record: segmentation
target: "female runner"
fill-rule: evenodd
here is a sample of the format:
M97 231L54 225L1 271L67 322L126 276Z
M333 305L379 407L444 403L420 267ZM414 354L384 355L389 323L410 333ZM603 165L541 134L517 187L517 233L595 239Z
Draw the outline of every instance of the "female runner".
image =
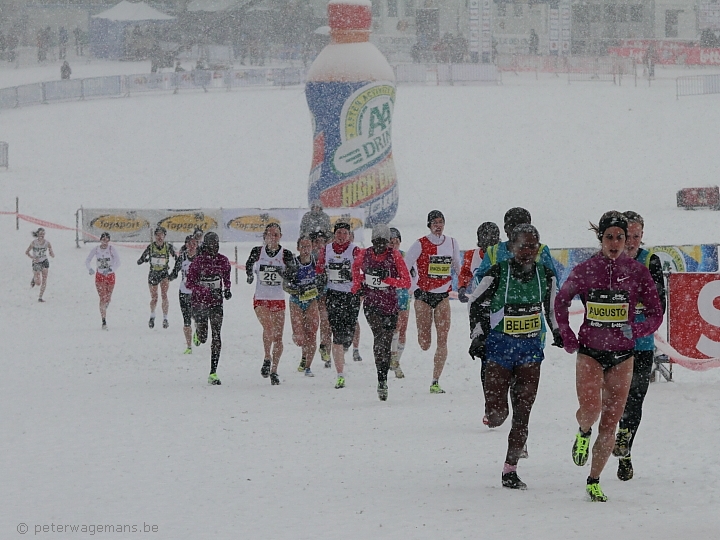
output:
M150 265L150 270L148 276L148 284L151 296L150 308L151 312L150 318L148 324L149 328L154 328L155 314L158 298L158 286L159 284L162 298L163 324L163 328L168 328L169 324L167 317L169 309L169 302L168 298L170 257L177 258L173 245L165 241L165 237L167 232L164 227L158 226L154 231L154 241L148 245L137 262L138 266L148 261Z
M202 254L196 256L188 269L186 281L187 286L192 292L192 302L193 312L197 327L198 340L203 344L207 341L209 325L212 333L211 346L211 367L208 379L208 385L221 385L217 372L221 348L221 332L224 314L223 307L223 300L228 300L232 298L230 275L231 267L227 257L219 253L219 238L216 232L208 232L204 238Z
M432 344L432 326L434 321L437 333L437 346L434 359L433 379L429 391L434 394L445 393L438 383L447 358L448 350L447 343L451 320L451 312L449 300L449 292L452 286L451 268L458 274L461 270L459 248L455 238L444 236L445 218L440 210L433 210L428 214L427 223L430 233L413 244L407 252L405 258L407 268L417 267L418 276L417 288L414 292L416 319L419 346L426 352Z
M106 317L107 309L111 299L115 284L115 271L120 265L120 259L116 249L109 244L110 240L110 234L106 232L102 232L100 239L100 245L93 248L86 259L85 263L90 275L95 274L95 284L99 297L99 306L102 322L102 329L107 331ZM90 265L94 257L96 260L97 272Z
M294 343L302 349L302 356L298 371L304 372L305 376L313 377L311 366L316 350L317 333L319 324L318 297L318 277L316 271L317 261L312 252L313 243L308 236L303 236L298 239L297 246L299 253L292 265L289 265L286 274L285 289L290 295L289 300L290 316Z
M31 243L25 253L25 255L32 259L32 265L33 277L31 281L31 288L38 284L40 287L38 302L44 302L43 297L46 288L49 266L48 255L54 258L54 253L50 242L45 240L45 228L39 228L31 233L35 238Z
M593 425L599 420L598 435L592 449L592 461L586 489L592 501L607 501L599 483L599 478L613 450L616 426L624 410L633 373L633 351L636 338L651 335L661 324L663 313L656 287L647 268L624 253L629 221L620 212L610 211L602 215L598 226L592 226L602 246L599 252L573 269L555 299L555 310L565 351L572 354L577 352L576 369L576 388L579 405L576 415L579 427L572 450L573 462L579 466L585 465L589 456L589 444ZM577 294L585 307L583 322L577 337L569 326L569 306ZM636 321L634 307L641 302L645 308L645 321Z
M195 345L199 347L200 343L196 331L193 341L192 320L192 292L187 285L187 273L192 262L198 254L198 245L197 234L186 236L184 245L181 249L173 270L169 277L169 281L172 281L181 275L181 282L179 288L179 300L183 321L183 331L186 342L186 348L183 354L192 354L192 344L195 340Z
M489 303L490 327L485 345L485 386L487 425L492 428L501 426L509 415L508 392L511 397L513 414L502 478L502 486L514 489L527 489L526 484L517 476L517 465L527 441L529 417L537 394L541 365L544 358L541 320L543 309L549 325L555 335L559 334L553 311L552 301L556 292L556 277L552 269L536 261L540 246L539 232L532 225L524 224L516 227L509 235L509 248L514 257L491 266L474 292L478 304Z
M395 374L396 378L404 378L404 373L400 365L400 361L405 347L406 341L407 328L409 320L411 297L409 292L411 288L396 288L398 300L398 320L391 346L391 355L390 368ZM404 257L405 253L399 248L402 240L400 231L396 228L390 226L390 239L389 246Z
M635 339L634 354L633 375L624 412L619 424L613 455L620 458L618 465L617 475L620 480L626 481L632 479L634 472L631 460L631 450L642 416L642 407L648 388L654 360L654 352L655 348L654 335ZM641 248L644 225L644 219L636 212L628 211L623 213L628 220L628 234L625 249L625 253L648 268L655 283L664 313L666 307L666 296L662 264L658 256ZM635 309L635 320L639 322L644 320L644 306L640 303Z
M265 378L270 377L271 385L279 385L280 381L277 371L279 361L283 351L283 334L285 319L285 294L282 287L284 274L287 266L293 264L294 257L290 251L285 249L279 244L282 234L280 224L272 222L267 225L263 234L264 245L253 247L246 263L247 283L252 284L256 273L258 277L253 303L254 311L263 329L264 359L260 374Z
M378 381L377 393L380 401L386 401L388 396L387 376L390 366L392 341L398 318L398 301L397 288L410 288L410 277L401 254L388 246L391 234L388 225L381 224L375 226L372 231L372 246L355 257L352 268L353 276L352 294L360 292L363 296L363 307L366 319L372 331L374 338L373 349Z

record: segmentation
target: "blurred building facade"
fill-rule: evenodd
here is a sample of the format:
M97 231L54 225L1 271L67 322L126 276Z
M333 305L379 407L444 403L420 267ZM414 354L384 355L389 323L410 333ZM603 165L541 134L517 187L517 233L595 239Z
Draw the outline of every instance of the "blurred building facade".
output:
M605 54L607 49L625 40L669 40L702 42L706 46L720 46L720 8L717 0L532 0L528 1L484 0L372 0L373 20L372 41L393 61L489 61L497 54ZM220 44L233 46L236 57L279 55L309 60L325 42L315 31L326 23L327 0L146 0L147 4L178 18L170 39L186 44ZM87 32L91 16L118 2L103 0L0 0L0 32L6 35L13 31L23 45L33 45L39 30L50 26L56 35L60 25L69 31L78 28Z

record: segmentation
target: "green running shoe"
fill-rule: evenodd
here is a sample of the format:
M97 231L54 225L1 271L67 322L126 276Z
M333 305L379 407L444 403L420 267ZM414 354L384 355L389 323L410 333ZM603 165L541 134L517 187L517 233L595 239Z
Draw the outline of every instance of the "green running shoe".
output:
M386 382L379 382L378 385L377 390L378 396L381 401L387 401L388 395L388 387Z
M194 332L192 338L193 344L197 347L201 346L201 342L198 337L197 332Z
M627 481L633 478L634 472L632 464L630 454L628 456L620 459L618 464L617 477L622 481Z
M304 372L306 367L306 359L303 357L301 360L299 365L297 369L298 372Z
M586 485L586 490L592 502L605 502L608 500L600 487L599 483L595 482L596 483L591 483Z
M589 452L589 445L591 434L591 430L589 430L586 435L580 431L576 434L576 438L572 448L572 458L574 463L578 466L584 466L588 460Z
M186 348L183 354L187 355L192 354L192 348L188 347L189 348Z
M612 454L617 457L627 457L630 453L630 449L629 444L632 437L632 433L626 428L622 428L617 431L615 445L613 449Z
M216 373L211 373L208 378L208 384L213 385L221 385L221 382L218 377Z
M338 389L345 388L345 378L341 376L340 375L337 379L336 386L335 384L335 389Z
M438 382L434 382L431 386L430 389L430 393L433 394L441 394L446 392L440 387Z

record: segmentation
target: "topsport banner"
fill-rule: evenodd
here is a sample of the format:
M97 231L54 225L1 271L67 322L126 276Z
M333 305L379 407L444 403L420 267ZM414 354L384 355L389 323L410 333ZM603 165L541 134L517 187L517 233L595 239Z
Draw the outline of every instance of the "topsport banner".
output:
M113 242L149 242L152 238L152 232L156 226L163 226L167 231L167 240L171 242L184 242L185 237L193 233L197 227L206 232L215 231L223 242L260 242L266 225L272 222L279 223L286 242L294 242L297 238L302 217L309 209L264 209L254 208L220 209L94 209L82 208L82 220L83 242L96 242L103 232L109 232ZM355 235L355 241L360 244L364 243L364 223L366 219L366 208L327 208L323 210L330 216L331 225L341 218L349 222Z
M221 221L221 211L216 209L94 209L82 208L82 219L83 241L87 242L96 241L103 231L110 233L113 242L143 242L152 240L152 232L156 226L163 226L167 231L167 240L173 242L181 242L198 227L205 232L213 231L218 232Z
M704 244L702 245L666 246L645 247L649 252L658 256L665 270L673 273L696 272L718 272L718 250L716 244ZM559 284L562 284L576 265L588 259L593 255L598 252L598 248L571 248L567 249L550 249L558 274Z
M270 223L275 222L280 224L285 243L289 245L297 240L302 217L310 210L306 208L290 209L235 208L237 209L222 209L222 228L221 240L232 242L262 242L262 236L266 226ZM363 208L325 208L324 212L330 216L331 227L339 218L349 222L355 236L355 243L364 244L364 226L367 210Z

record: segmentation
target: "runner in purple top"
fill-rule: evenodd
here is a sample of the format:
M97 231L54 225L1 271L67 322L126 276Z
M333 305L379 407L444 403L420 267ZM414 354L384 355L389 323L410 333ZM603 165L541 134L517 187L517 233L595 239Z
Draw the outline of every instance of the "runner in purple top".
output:
M230 290L231 284L230 278L231 270L228 258L219 253L219 237L215 232L210 232L205 235L202 253L195 257L188 270L186 281L186 285L192 292L192 304L197 330L198 339L202 343L206 342L208 335L208 321L211 327L212 334L211 349L211 368L208 383L212 385L220 385L221 383L216 373L221 349L221 331L223 319L223 298L229 300L232 295Z
M624 409L633 372L633 359L634 339L652 334L662 323L663 312L655 284L647 268L624 253L628 224L626 217L619 212L611 211L602 215L598 226L592 227L601 243L601 252L574 268L555 299L555 310L564 348L570 354L577 352L576 371L576 388L579 404L576 416L580 428L572 450L573 461L580 467L587 462L592 425L599 420L599 433L592 450L592 462L586 488L591 500L603 502L607 500L599 485L599 477L613 449L615 429ZM569 325L569 306L577 294L585 306L584 320L577 338ZM644 304L646 319L640 323L634 320L635 306L639 303Z
M388 248L390 237L390 228L386 225L381 224L374 227L372 233L372 246L354 258L352 269L353 281L351 293L356 294L360 292L363 296L363 307L366 319L373 333L374 339L373 349L378 377L378 398L385 402L388 396L387 375L390 366L392 338L397 324L399 308L397 294L397 288L410 288L410 276L402 256L398 251Z

